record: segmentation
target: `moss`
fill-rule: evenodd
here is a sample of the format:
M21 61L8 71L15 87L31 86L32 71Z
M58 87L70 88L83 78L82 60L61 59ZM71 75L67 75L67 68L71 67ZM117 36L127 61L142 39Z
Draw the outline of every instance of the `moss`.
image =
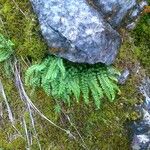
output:
M0 148L2 148L2 150L13 150L11 149L16 150L21 150L25 149L25 140L24 142L23 138L17 137L8 142L6 135L7 134L2 131L0 131L0 138L1 136L0 144Z
M150 30L148 22L149 18L149 15L144 15L138 24L136 29L130 35L124 35L124 42L121 49L115 64L115 66L122 70L127 67L131 70L132 74L125 85L121 86L122 94L118 96L115 103L108 103L105 101L100 110L95 110L94 105L86 106L82 102L75 104L71 107L63 106L65 113L69 115L71 120L76 126L86 143L89 149L100 149L105 150L110 149L115 150L119 149L124 150L130 150L130 143L128 136L128 132L126 126L127 121L135 120L139 117L135 110L133 109L136 104L140 103L142 99L139 95L136 88L140 80L140 76L134 71L140 59L141 62L145 69L149 69L149 57ZM12 1L8 0L0 0L0 20L1 18L4 25L0 24L0 32L12 40L15 44L16 54L22 65L22 78L27 67L23 62L21 58L26 59L26 57L31 58L31 60L40 60L44 55L47 48L41 36L38 24L36 18L33 14L29 0L15 0L16 4ZM79 139L74 129L63 114L57 116L54 112L54 101L49 97L40 89L37 90L35 94L30 94L31 90L27 86L26 88L31 99L38 108L49 118L62 127L70 130L74 132L77 139L76 141L68 137L66 134L52 126L46 121L37 115L35 115L36 121L36 127L39 139L43 149L48 149L59 150L64 149L68 150L77 149L83 149L81 145L81 139ZM12 80L5 77L4 70L0 65L0 78L2 79L8 100L16 120L16 128L24 135L24 131L22 127L20 118L24 115L28 126L30 124L29 115L25 110L25 106L20 99L17 91ZM2 126L0 123L0 127L3 127L3 130L0 130L0 147L6 150L19 149L24 150L26 146L26 142L22 138L18 138L10 142L9 135L15 135L14 129L8 119L7 110L4 111ZM34 138L32 148L33 150L37 150L38 145ZM19 10L21 9L25 14L25 15ZM29 128L32 132L34 131Z
M33 59L33 60L37 60L41 58L45 55L46 47L47 49L46 45L41 37L37 23L37 21L35 16L33 13L29 0L20 1L20 0L11 1L7 0L1 0L0 5L0 15L1 21L4 23L0 24L0 32L9 37L13 41L16 46L16 52L17 56L21 57L29 57Z
M146 72L150 73L149 65L150 57L150 14L143 14L143 16L138 23L136 28L135 29L132 33L132 37L134 38L134 43L137 48L135 50L135 54L138 58L144 67L148 69L148 71ZM150 4L150 1L149 2Z

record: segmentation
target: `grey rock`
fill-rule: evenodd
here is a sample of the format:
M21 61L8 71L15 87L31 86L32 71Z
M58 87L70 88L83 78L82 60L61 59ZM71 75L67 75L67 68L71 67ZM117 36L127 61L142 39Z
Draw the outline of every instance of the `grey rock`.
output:
M118 79L118 83L123 85L123 83L124 85L127 80L130 74L130 73L129 69L125 69L121 74Z
M127 26L133 22L135 20L136 20L140 13L143 9L146 4L147 6L147 2L145 1L143 1L139 3L138 4L136 0L93 0L94 5L96 6L99 12L103 14L105 19L110 23L113 28L118 28L122 26Z
M118 18L119 13L122 16L127 13L130 8L136 5L135 1L133 0L129 3L127 8L124 8L123 5L120 0L121 5L115 2L119 0L113 0L106 1L108 6L112 4L112 3L108 1L113 1L117 9L117 16L112 19L115 23L109 23L105 17L109 14L107 10L106 13L97 11L96 9L88 4L87 0L60 0L62 1L56 0L30 0L33 6L33 8L38 18L43 36L47 42L49 47L53 47L55 51L50 51L50 53L55 55L69 60L73 62L94 64L99 62L104 63L108 65L113 63L115 59L121 44L121 39L119 34L113 27L118 24L123 17Z
M129 11L130 10L135 6L136 6L136 0L94 0L95 5L98 6L98 7L100 11L105 17L113 27L116 27L121 24L121 22Z
M146 77L145 77L142 82L141 86L140 87L140 91L143 95L145 98L145 99L144 103L138 106L137 109L141 115L141 118L137 121L135 121L131 127L132 127L133 136L132 139L132 145L131 145L133 150L150 150L150 78Z

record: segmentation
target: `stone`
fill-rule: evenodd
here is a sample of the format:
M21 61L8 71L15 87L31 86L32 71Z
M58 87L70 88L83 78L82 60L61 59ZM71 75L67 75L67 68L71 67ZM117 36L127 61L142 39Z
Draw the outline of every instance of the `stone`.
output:
M125 71L124 69L118 79L118 83L122 85L125 84L130 74L130 73L129 69L125 69Z
M112 25L106 18L108 12L105 14L102 10L102 12L98 11L87 2L87 0L60 0L62 1L56 0L30 0L33 6L33 8L38 18L43 36L48 44L49 47L51 47L50 53L55 55L69 60L70 61L78 63L83 63L94 64L100 62L109 65L113 63L115 59L121 44L121 38L118 32L114 28L112 21ZM116 10L118 14L123 15L124 11L127 13L128 9L120 9L120 8ZM119 6L115 1L114 5ZM111 3L108 2L107 5L109 6ZM119 23L121 19L115 22ZM102 6L97 4L100 8ZM130 7L134 6L132 4ZM116 0L111 0L114 1ZM133 1L135 0L130 0ZM122 5L121 1L120 2ZM116 19L111 19L114 20Z
M149 77L145 77L142 82L142 83L139 88L140 90L140 91L145 98L145 100L143 104L138 105L137 110L141 115L141 117L131 125L132 137L132 144L131 146L133 150L150 150L150 79Z
M127 26L129 26L129 24L133 24L133 21L138 17L140 13L143 9L146 4L147 6L147 2L146 1L142 1L139 3L138 4L136 0L93 0L93 3L99 12L103 14L105 19L110 23L113 28L117 28Z

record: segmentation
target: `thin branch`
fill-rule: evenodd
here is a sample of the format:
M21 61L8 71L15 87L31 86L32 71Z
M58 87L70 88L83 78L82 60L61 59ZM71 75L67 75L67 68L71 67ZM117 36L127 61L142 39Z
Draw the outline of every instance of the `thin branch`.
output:
M69 116L67 115L62 111L64 115L65 115L71 126L75 129L83 144L82 143L83 148L89 150L84 140L78 130L74 124L71 120Z
M18 5L15 0L12 0L15 5L23 15L27 18L27 16Z
M34 132L38 145L40 150L42 150L40 142L38 138L38 135L36 130L34 121L31 108L29 104L26 105L28 105L28 109L30 116L31 122Z
M0 21L4 30L7 36L8 34L8 33L6 29L5 30L5 26L3 21L1 17L0 16Z
M4 117L3 116L3 109L2 102L0 102L0 118Z
M30 145L29 135L26 123L24 116L23 118L23 124L25 132L27 144L28 145L27 150L30 150L31 144Z
M21 57L21 58L24 64L28 67L30 66L26 63L26 62L22 56ZM27 60L28 60L28 59L27 58Z
M3 85L0 79L0 92L2 95L6 104L7 109L8 113L8 115L9 119L12 124L12 127L17 131L19 135L23 138L23 137L18 129L16 128L15 123L15 118L14 120L13 115L10 107L5 93Z
M0 81L0 92L2 95L6 104L7 109L8 113L9 120L10 120L13 125L14 125L15 122L13 116L12 112L10 107L5 93L4 90L1 80Z
M18 69L17 64L17 60L16 60L14 65L15 69L14 71L15 71L14 73L16 81L17 81L17 85L16 83L18 89L26 101L34 111L38 114L43 118L49 122L50 124L63 131L71 137L74 137L75 138L71 132L70 131L63 128L57 125L52 121L45 116L32 102L26 93L21 79L19 70Z

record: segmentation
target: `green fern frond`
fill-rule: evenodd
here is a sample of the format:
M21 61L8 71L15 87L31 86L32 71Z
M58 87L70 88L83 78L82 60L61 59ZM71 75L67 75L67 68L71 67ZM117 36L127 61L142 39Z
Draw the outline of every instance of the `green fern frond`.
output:
M88 75L86 74L84 75L82 75L81 78L80 83L80 87L82 92L82 96L85 103L88 104L89 102L89 95L90 91L89 93L88 79Z
M55 60L53 59L49 65L47 73L45 77L47 79L52 81L56 78L57 74L59 71L57 67L57 61L59 60ZM57 70L56 71L56 69L57 69Z
M51 90L51 86L48 82L47 84L45 84L41 87L43 87L43 89L48 96L50 96Z
M25 83L30 85L34 85L35 82L36 85L34 86L38 86L39 85L40 87L40 83L43 81L41 81L43 76L42 75L45 69L46 70L47 70L47 66L50 62L50 61L49 59L45 59L42 63L41 61L41 64L36 64L30 67L26 72Z
M119 92L119 89L116 83L117 81L117 76L120 73L113 68L111 73L111 67L109 67L99 64L94 65L96 66L88 65L81 65L79 66L75 64L70 65L68 62L64 61L60 58L58 58L53 56L49 56L46 58L40 63L36 65L31 66L27 71L26 76L26 82L27 84L35 87L37 86L43 88L48 95L58 100L60 100L66 103L70 106L72 101L73 101L73 97L75 98L77 102L78 102L82 96L82 98L86 104L88 104L90 100L90 94L97 108L100 108L101 101L105 94L109 101L114 101L117 92Z
M79 78L73 77L75 78L72 78L68 84L68 88L71 90L77 101L79 101L80 97L80 89L79 82Z
M50 84L52 88L52 96L58 98L60 98L60 94L59 96L58 93L59 85L57 79L56 81L50 82Z
M65 69L64 64L63 66L63 61L60 57L58 60L58 66L60 70L60 72L63 78L64 77L65 77L66 70Z
M98 81L96 75L97 74L92 73L94 74L90 74L89 77L89 82L88 82L90 90L91 90L94 101L97 108L101 107L100 106L100 103L103 96L103 92L99 84L98 85Z
M40 77L41 79L40 74L41 72L37 70L41 70L39 69L40 67L40 65L35 65L31 66L27 71L26 74L25 83L29 85L36 86L38 85L36 84L39 79Z
M12 69L11 65L13 57L11 57L14 52L13 48L14 44L9 40L7 40L1 33L0 35L0 64L1 62L4 68L5 72L5 75L6 73L7 77L11 77L12 73Z
M2 62L8 59L13 53L13 48L12 48L14 45L11 41L6 39L1 33L0 36L0 62Z
M0 62L2 62L6 60L10 57L10 53L9 53L6 51L1 51L0 54Z
M92 96L94 100L94 102L95 104L98 109L100 108L101 101L99 95L99 93L92 88L91 89Z
M102 87L103 90L105 94L110 101L113 101L115 97L114 89L113 88L109 79L106 74L101 74L98 78Z

